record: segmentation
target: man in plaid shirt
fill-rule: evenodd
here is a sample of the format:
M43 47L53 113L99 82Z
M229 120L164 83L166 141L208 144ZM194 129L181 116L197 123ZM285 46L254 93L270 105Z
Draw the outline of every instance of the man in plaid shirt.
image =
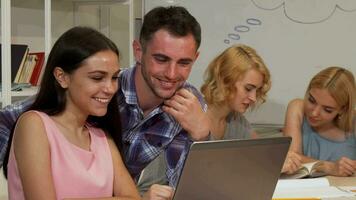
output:
M170 186L156 185L150 188L144 197L146 199L154 199L158 197L165 199L170 199L183 165L189 146L193 140L203 140L207 138L209 132L208 119L204 113L206 106L202 97L196 88L186 82L190 73L192 66L199 54L198 49L200 45L201 37L200 25L190 13L183 7L158 7L145 14L139 41L134 41L133 46L136 62L135 66L121 72L119 82L121 88L118 92L117 98L121 115L122 127L123 152L124 160L129 172L136 181L144 168L160 154L164 154L167 167L166 175ZM0 165L1 167L10 133L19 115L26 110L33 101L33 97L19 103L8 106L0 112Z

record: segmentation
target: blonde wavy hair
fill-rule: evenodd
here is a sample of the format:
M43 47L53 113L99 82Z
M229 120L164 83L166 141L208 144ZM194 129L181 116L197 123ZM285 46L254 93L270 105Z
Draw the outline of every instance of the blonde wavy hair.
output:
M306 96L308 95L311 88L326 89L340 107L341 107L342 111L335 119L335 123L337 127L344 131L348 133L355 130L354 123L355 115L356 93L356 86L355 79L352 73L346 69L341 67L333 66L325 69L321 71L314 76L310 82L306 92Z
M266 94L269 90L271 86L270 73L264 62L254 49L246 45L241 44L239 45L235 45L228 48L214 59L209 65L205 72L204 77L204 82L201 88L201 92L202 92L208 104L216 106L220 106L228 102L233 97L236 92L235 84L237 80L241 80L247 71L251 69L257 70L259 72L263 75L263 84L262 88L258 90L256 98L257 98L257 104L263 104L266 100Z

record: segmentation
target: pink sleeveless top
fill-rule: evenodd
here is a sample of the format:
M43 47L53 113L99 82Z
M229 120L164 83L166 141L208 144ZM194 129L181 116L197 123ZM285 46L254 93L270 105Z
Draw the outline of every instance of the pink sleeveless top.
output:
M44 124L50 147L51 165L52 173L57 199L70 198L80 198L111 197L113 194L113 163L107 139L103 130L86 124L91 137L90 152L82 149L69 142L59 130L53 120L45 113L35 111L41 118ZM14 151L12 145L10 152L8 167L8 184L9 200L21 200L25 199L15 157Z

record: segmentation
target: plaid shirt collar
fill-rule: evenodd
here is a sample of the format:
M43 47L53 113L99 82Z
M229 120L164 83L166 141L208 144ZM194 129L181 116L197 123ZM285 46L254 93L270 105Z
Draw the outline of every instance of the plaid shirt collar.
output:
M137 95L136 92L136 88L134 79L136 70L136 67L130 67L132 68L128 68L121 71L120 76L121 80L121 84L120 88L125 98L124 98L127 104L136 105L138 105Z
M135 73L137 68L135 65L134 67L128 68L122 71L120 75L121 79L121 85L120 85L123 96L122 102L123 101L124 101L129 105L133 107L137 110L141 118L141 124L143 123L155 115L162 114L166 120L180 127L180 126L176 120L170 115L166 113L162 110L162 106L158 106L150 112L147 116L143 118L144 115L142 110L139 106L137 97L135 81ZM172 138L176 135L171 132L166 132L164 133L158 134L163 137ZM130 135L126 135L124 139L129 141L132 140L132 136L131 138Z

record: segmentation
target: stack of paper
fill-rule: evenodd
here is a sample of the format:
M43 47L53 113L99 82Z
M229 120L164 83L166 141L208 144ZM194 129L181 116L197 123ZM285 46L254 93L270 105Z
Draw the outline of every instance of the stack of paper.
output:
M356 197L356 193L355 193L350 190L345 189L333 186L330 186L329 181L325 178L315 178L311 179L297 179L279 180L276 187L273 197L274 199L281 198L319 198L340 197Z

